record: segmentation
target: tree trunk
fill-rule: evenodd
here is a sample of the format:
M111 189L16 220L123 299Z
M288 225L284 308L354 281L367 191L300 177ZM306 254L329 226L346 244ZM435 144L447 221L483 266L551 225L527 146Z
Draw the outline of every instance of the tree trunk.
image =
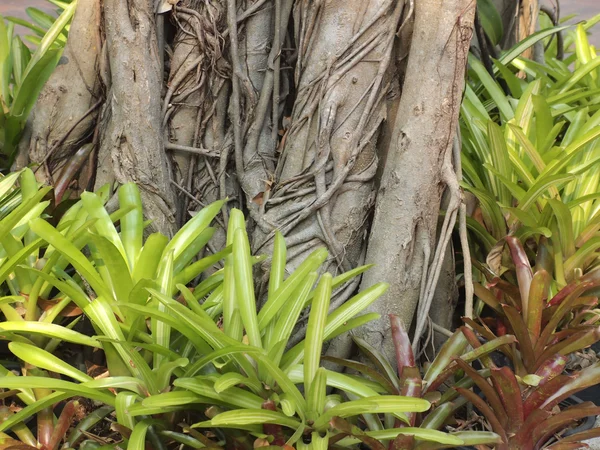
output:
M457 120L472 26L474 2L463 0L434 1L354 0L171 0L80 0L63 63L52 76L38 103L21 159L43 164L38 178L67 185L79 169L78 188L135 181L140 184L147 214L156 230L169 234L189 217L189 212L222 197L246 211L255 252L268 252L276 229L286 235L290 272L312 250L325 245L331 253L326 269L334 273L356 267L365 260L377 263L362 283L389 281L390 292L373 310L399 314L409 326L419 298L428 298L437 281L435 249L443 256L447 241L447 221L441 245L436 247L436 228L441 193L450 185L455 208L458 191L450 151ZM365 336L376 345L387 328L381 321L366 329ZM333 305L339 305L356 291L356 283L339 290ZM214 236L214 249L224 244L224 230ZM57 109L69 119L52 121ZM166 14L154 14L155 5L166 10ZM219 223L226 225L227 207ZM269 271L266 265L258 281Z
M422 0L415 3L415 23L406 76L386 164L378 193L373 224L368 246L367 262L376 264L363 278L362 285L367 286L381 280L393 280L389 290L371 309L383 314L383 318L363 326L357 333L371 343L376 343L389 355L393 354L388 314L393 313L401 316L406 327L410 327L419 302L426 302L428 289L435 289L435 283L428 287L432 264L439 265L443 257L447 241L436 246L436 232L441 196L446 186L457 189L452 160L452 145L460 108L468 50L472 32L473 9L467 1L443 2L442 7L436 0ZM446 217L458 207L456 190L449 205Z

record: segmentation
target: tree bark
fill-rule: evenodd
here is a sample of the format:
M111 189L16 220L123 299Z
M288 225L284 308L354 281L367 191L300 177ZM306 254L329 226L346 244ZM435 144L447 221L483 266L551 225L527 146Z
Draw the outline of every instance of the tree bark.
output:
M146 0L103 0L104 26L110 70L110 84L107 88L107 102L103 119L98 157L96 187L115 182L121 184L132 181L138 184L147 217L152 220L154 229L170 236L175 230L175 208L174 195L170 180L171 176L163 143L163 139L160 95L163 84L162 66L159 59L152 3Z
M368 245L367 262L376 264L363 278L362 286L369 286L380 280L393 280L389 290L371 309L382 314L382 318L368 324L357 331L359 335L389 355L394 355L387 315L393 313L401 317L406 327L410 327L425 285L436 245L436 230L442 192L452 181L454 171L451 165L451 150L458 117L464 82L465 69L472 30L474 4L467 0L446 1L441 4L434 0L422 0L415 3L415 16L414 31L403 90L386 164L377 196L374 219Z
M98 76L99 72L101 45L99 24L100 20L100 0L80 0L70 28L70 36L59 64L40 94L30 120L30 139L21 140L19 157L16 162L17 167L23 167L30 162L40 164L36 174L40 182L51 183L61 171L72 154L89 138L98 114L98 109L89 110L101 97L102 86Z
M331 253L326 269L333 273L356 267L365 261L377 263L362 282L389 281L390 293L372 308L383 314L398 313L409 327L420 297L427 299L436 286L438 270L432 255L445 253L448 231L436 254L436 232L441 194L448 185L456 206L458 191L449 153L458 116L475 3L468 0L435 1L353 0L181 0L157 22L153 0L81 0L65 56L69 60L54 73L37 104L28 155L33 162L49 161L40 170L40 177L51 182L66 157L75 155L82 142L92 144L90 164L97 186L135 181L140 185L147 214L155 229L169 235L188 218L188 213L224 196L247 213L254 251L268 253L275 230L283 231L288 245L288 271L292 271L316 247L326 246ZM377 346L388 327L379 321L365 329L364 335ZM227 211L225 207L212 245L218 249L223 243ZM357 290L357 282L339 290L332 305L339 305ZM75 104L62 124L52 122L54 113ZM85 59L85 70L79 81L76 57ZM257 281L269 273L266 265ZM426 314L429 299L422 302Z

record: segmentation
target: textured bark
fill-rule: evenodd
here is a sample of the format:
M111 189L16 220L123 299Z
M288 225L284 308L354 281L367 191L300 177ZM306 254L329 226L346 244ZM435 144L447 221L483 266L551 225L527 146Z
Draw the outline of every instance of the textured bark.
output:
M97 110L85 114L101 96L101 84L98 78L100 47L100 39L98 26L100 19L100 0L80 0L70 28L70 36L59 64L41 92L30 120L31 138L22 140L19 157L16 162L17 167L26 166L29 162L38 163L44 161L49 150L53 150L53 156L49 161L49 168L54 173L58 173L69 157L90 134L97 116ZM44 164L36 173L39 180L46 183L53 180ZM63 140L63 144L57 147L58 143Z
M98 156L98 170L96 186L116 182L120 184L133 181L139 185L147 217L153 221L153 228L168 235L173 233L175 227L174 212L175 208L173 191L170 182L170 173L163 144L160 95L162 87L162 75L151 2L147 0L104 0L104 23L111 75Z
M456 276L454 252L453 246L449 245L444 256L442 269L433 300L430 311L430 317L433 323L447 330L454 330L454 315L458 298L458 289L456 281ZM435 331L430 330L433 335L433 343L436 353L449 337Z
M393 136L377 198L373 225L368 245L367 262L379 263L363 277L362 286L368 286L382 280L392 281L390 289L371 309L382 314L382 319L368 324L356 332L369 342L381 348L389 355L393 355L393 346L390 340L388 313L398 314L408 329L411 325L435 247L435 239L441 195L449 173L448 162L459 112L467 54L472 33L474 3L467 0L446 1L441 4L434 0L422 0L415 3L415 17L414 30L407 71Z
M203 2L190 0L180 3L180 8L174 17L176 28L167 87L162 113L163 124L166 128L165 140L170 143L191 148L203 148L213 156L201 155L183 151L171 150L174 166L174 181L185 190L178 190L177 202L179 225L188 218L188 210L194 210L228 195L235 195L227 177L220 170L221 160L229 153L232 144L231 139L226 139L226 121L230 86L226 75L230 70L230 66L222 55L224 50L222 34L226 28L226 10L220 1ZM220 227L214 241L216 247L220 248L225 243L223 231ZM190 198L191 193L197 193L196 197Z
M333 273L354 268L366 260L378 263L362 284L385 280L393 285L389 294L372 308L383 314L398 313L409 326L426 277L433 278L428 269L435 246L440 197L452 175L450 150L457 118L475 3L468 0L435 1L355 0L181 0L157 22L151 0L80 0L81 5L101 5L102 15L82 20L85 8L79 11L71 30L70 52L86 56L86 76L96 83L92 92L74 78L74 57L55 72L40 101L33 122L32 159L39 162L64 133L52 121L54 110L77 104L70 123L87 116L64 144L59 146L57 154L72 155L79 141L95 144L93 165L97 186L135 181L140 185L147 214L156 230L169 234L188 218L188 212L226 196L247 213L255 252L268 253L275 230L283 231L288 247L288 270L292 271L315 248L326 245L331 255L326 268ZM387 326L377 322L365 331L370 341L379 347L379 336L387 332ZM337 306L356 291L358 281L339 290L331 307ZM167 31L158 37L166 49L165 72L156 29ZM221 228L212 244L219 249L225 237ZM105 99L101 107L87 114L97 97ZM61 162L51 154L49 168L52 173ZM218 221L224 227L227 217L226 207ZM369 225L378 194L374 225ZM268 275L268 263L260 276Z
M374 178L378 165L376 146L380 126L386 115L385 95L389 89L392 70L394 37L400 22L403 4L384 0L369 1L351 1L297 2L294 12L298 58L296 69L296 99L284 146L276 171L276 182L270 194L264 221L272 227L284 230L290 248L288 265L291 271L309 253L319 246L328 246L331 256L329 270L334 273L341 269L347 270L359 264L364 259L365 239L369 214L374 201ZM258 229L254 236L257 250L268 240L264 229Z

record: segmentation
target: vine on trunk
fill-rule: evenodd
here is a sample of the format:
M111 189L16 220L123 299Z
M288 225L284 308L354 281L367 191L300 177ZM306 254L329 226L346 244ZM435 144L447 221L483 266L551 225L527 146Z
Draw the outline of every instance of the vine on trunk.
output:
M398 131L419 121L419 104L402 105L405 98L413 102L422 86L415 80L405 84L417 34L419 51L439 57L438 72L440 89L427 97L426 118L446 114L432 138L452 143L464 74L463 54L469 43L450 39L449 29L461 16L468 33L473 8L467 0L451 0L441 11L433 0L386 0L208 0L80 0L62 66L58 68L42 94L30 124L30 135L23 143L20 163L41 163L38 177L44 181L60 181L60 196L68 187L79 190L108 183L112 187L130 180L139 183L154 229L169 235L197 209L220 198L230 198L229 206L242 207L251 219L254 252L267 251L277 229L287 237L289 268L293 268L311 251L325 245L331 254L327 269L333 273L354 268L366 260L383 263L400 248L426 235L397 236L374 258L367 253L367 237L386 234L384 227L396 227L393 221L371 229L370 224L376 198L383 196L377 182L383 173L383 187L387 187L386 174L402 152L431 152L421 169L441 185L428 192L421 208L429 208L428 217L436 219L443 186L450 185L454 193L451 212L433 263L428 255L434 251L435 236L428 236L416 269L422 278L419 330L423 328L437 280L438 269L460 200L448 145L416 139L418 146L397 144L405 137ZM340 288L332 307L338 306L356 291L357 283ZM422 17L437 17L431 29L444 35L438 39L423 39L427 32ZM220 248L226 239L223 227L213 237L212 248ZM385 281L404 287L403 275L389 272ZM399 185L389 194L401 198L408 194ZM224 208L219 224L226 224L228 208ZM259 278L269 272L267 261ZM68 116L56 122L56 113ZM449 100L446 86L453 88Z

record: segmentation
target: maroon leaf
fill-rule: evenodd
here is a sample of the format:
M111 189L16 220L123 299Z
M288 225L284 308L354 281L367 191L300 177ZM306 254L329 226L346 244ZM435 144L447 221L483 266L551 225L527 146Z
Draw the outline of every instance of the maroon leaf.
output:
M474 383L478 386L485 396L487 401L498 419L503 428L506 428L508 421L508 415L502 402L496 391L489 382L469 365L458 358L456 361L460 368L464 370L466 375L471 378Z
M529 299L530 287L532 282L533 276L532 270L526 253L519 239L513 236L507 236L506 241L508 244L513 262L515 266L521 300L521 307L524 317L527 317L529 313Z
M390 314L389 317L391 325L392 336L395 349L399 377L402 378L403 368L406 367L415 367L415 360L410 340L403 326L401 319L397 315Z
M546 359L544 363L540 365L535 374L541 378L538 386L542 386L546 383L562 373L564 370L568 359L566 356L557 354L552 357Z
M527 327L532 344L535 345L541 332L542 318L543 309L544 309L551 280L548 272L544 270L539 270L533 277L529 294L529 312L525 319L526 319Z
M501 400L508 417L507 433L516 433L522 426L524 419L523 403L521 396L521 391L517 380L511 369L507 367L500 368L491 370L491 376L492 382Z
M499 435L502 439L504 443L508 443L506 432L504 428L501 424L498 418L487 403L477 395L471 391L461 388L456 388L456 390L477 408L489 422L491 427L493 431Z
M587 402L566 409L558 414L549 418L539 425L534 432L534 441L541 445L545 444L548 439L555 433L564 429L568 426L586 417L595 416L600 413L600 407L596 407L592 402Z

